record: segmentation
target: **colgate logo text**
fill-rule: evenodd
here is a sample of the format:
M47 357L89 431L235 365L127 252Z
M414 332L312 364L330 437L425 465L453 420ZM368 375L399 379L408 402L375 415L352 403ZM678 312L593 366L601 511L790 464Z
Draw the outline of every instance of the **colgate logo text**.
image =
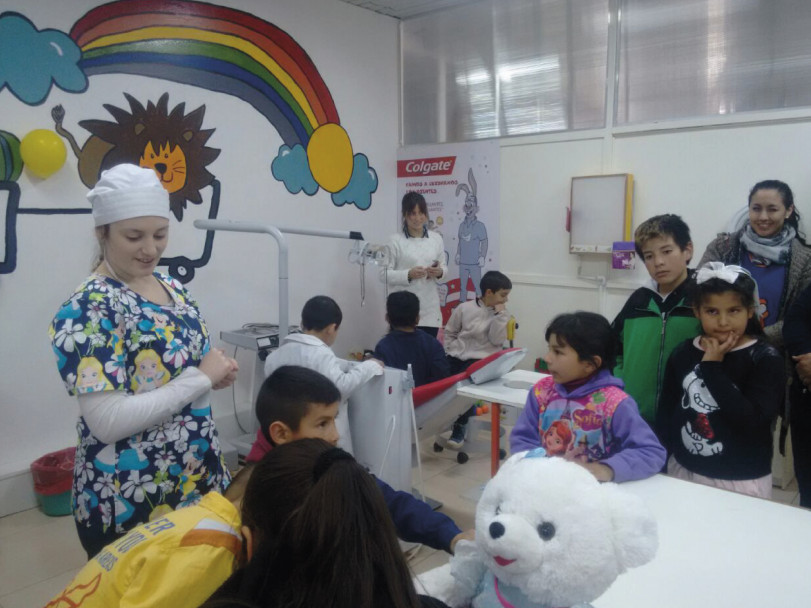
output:
M454 156L434 158L416 159L398 161L398 177L426 176L433 175L450 175L453 171L456 157Z

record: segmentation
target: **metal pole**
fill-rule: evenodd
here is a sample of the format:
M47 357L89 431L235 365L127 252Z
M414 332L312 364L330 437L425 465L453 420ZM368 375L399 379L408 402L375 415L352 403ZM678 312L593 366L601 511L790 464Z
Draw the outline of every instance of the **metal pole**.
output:
M202 219L194 221L194 227L205 230L222 230L227 231L270 234L276 241L279 248L278 270L279 278L279 345L289 332L288 259L288 246L285 238L279 228L268 224L227 220L212 220Z
M204 230L218 230L253 233L262 233L271 235L279 245L279 344L288 333L289 325L289 287L288 264L288 246L283 233L332 238L341 238L362 241L364 236L358 231L344 231L302 228L280 227L260 223L217 219L202 219L193 221L195 227Z

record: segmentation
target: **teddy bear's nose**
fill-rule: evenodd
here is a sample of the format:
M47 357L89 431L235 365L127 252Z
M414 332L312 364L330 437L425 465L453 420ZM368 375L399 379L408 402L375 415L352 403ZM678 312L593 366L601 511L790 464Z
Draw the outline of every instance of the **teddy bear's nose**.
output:
M505 533L505 529L502 523L496 522L492 522L489 527L489 532L492 538L496 539L500 537Z

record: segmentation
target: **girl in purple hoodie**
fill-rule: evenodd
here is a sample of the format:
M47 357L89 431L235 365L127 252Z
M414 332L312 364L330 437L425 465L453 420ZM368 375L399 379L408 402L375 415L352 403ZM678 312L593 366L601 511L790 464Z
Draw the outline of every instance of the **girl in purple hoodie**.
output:
M548 326L545 335L549 348L545 358L550 375L542 379L530 390L525 407L512 432L510 440L512 453L542 447L550 454L557 455L580 464L601 481L622 482L647 478L661 471L665 463L666 453L653 431L641 417L635 400L623 391L624 382L609 373L615 364L617 341L608 321L599 314L580 311L557 316Z

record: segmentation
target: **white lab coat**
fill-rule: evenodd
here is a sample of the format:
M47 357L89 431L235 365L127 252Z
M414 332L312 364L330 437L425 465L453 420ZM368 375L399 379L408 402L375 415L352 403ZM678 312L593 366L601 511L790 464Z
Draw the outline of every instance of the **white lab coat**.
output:
M335 355L331 348L320 339L310 334L300 334L291 334L285 337L280 348L272 352L265 361L265 375L268 376L279 367L286 365L297 365L317 371L331 380L338 388L341 394L341 402L336 424L340 437L338 445L352 454L352 441L350 431L347 400L354 390L373 377L382 373L382 368L376 361L353 362L341 359Z
M438 233L429 230L427 238L406 238L403 233L393 234L389 242L390 256L389 266L380 271L380 277L394 291L406 290L416 294L420 302L420 326L442 327L442 318L437 280L433 278L414 279L409 283L408 272L413 266L430 266L437 260L442 271L441 280L447 277L447 267L443 239Z

